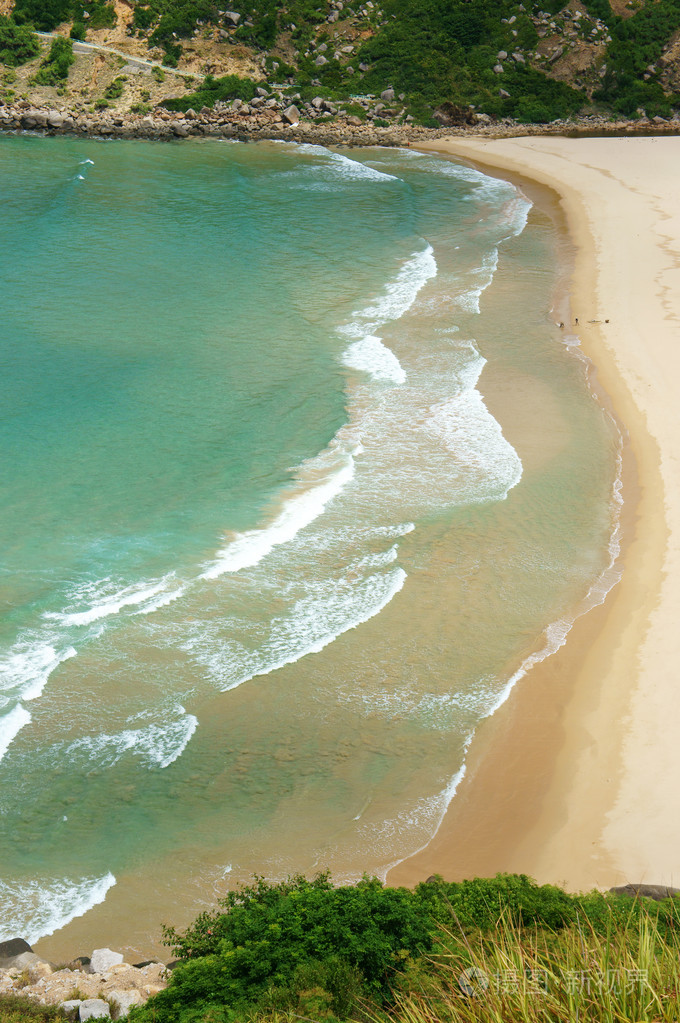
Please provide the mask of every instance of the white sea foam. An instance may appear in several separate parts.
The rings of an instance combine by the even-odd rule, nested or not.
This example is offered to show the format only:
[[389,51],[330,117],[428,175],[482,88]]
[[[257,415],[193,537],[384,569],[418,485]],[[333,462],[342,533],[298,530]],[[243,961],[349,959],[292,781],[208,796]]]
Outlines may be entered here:
[[198,722],[197,717],[185,713],[181,707],[183,715],[180,720],[161,725],[153,724],[137,729],[127,729],[117,733],[82,737],[66,746],[62,755],[72,760],[86,760],[93,768],[108,769],[116,765],[127,752],[137,757],[147,769],[164,769],[180,757],[197,728]]
[[51,673],[64,661],[76,656],[76,650],[70,645],[59,650],[52,643],[33,635],[27,635],[18,640],[10,650],[0,660],[0,693],[11,693],[17,698],[24,700],[34,700],[40,696]]
[[306,655],[319,652],[344,633],[362,624],[379,613],[403,587],[407,575],[400,567],[356,581],[361,569],[357,563],[350,567],[344,580],[329,580],[322,584],[309,584],[307,596],[296,601],[287,615],[273,619],[254,651],[233,640],[224,640],[218,628],[209,629],[203,623],[181,647],[207,669],[218,686],[225,691],[236,687],[257,676],[266,674],[299,660]]
[[81,166],[88,165],[94,165],[94,161],[90,159],[87,158],[79,162],[80,167]]
[[85,626],[119,613],[122,609],[143,605],[151,610],[181,596],[182,588],[174,587],[175,575],[171,573],[158,581],[119,587],[112,583],[110,579],[105,579],[84,585],[71,596],[74,604],[89,602],[90,606],[83,610],[70,610],[63,612],[46,612],[44,618],[51,620],[55,620],[65,626]]
[[480,502],[505,499],[510,490],[520,481],[522,474],[522,463],[515,450],[504,437],[500,425],[488,411],[479,390],[470,388],[431,409],[424,429],[450,451],[452,465],[451,474],[456,480],[456,503]]
[[0,940],[7,940],[20,935],[32,944],[41,938],[50,935],[74,919],[83,915],[96,905],[103,902],[108,891],[117,882],[113,874],[109,873],[99,878],[83,878],[74,881],[66,880],[33,879],[29,881],[15,882],[0,880],[0,903],[2,907],[0,918]]
[[395,181],[399,179],[393,175],[378,170],[340,153],[330,151],[324,147],[311,144],[302,144],[296,147],[298,152],[307,153],[325,158],[326,165],[332,169],[335,176],[349,180]]
[[202,573],[201,579],[214,579],[226,573],[233,573],[255,566],[276,547],[290,541],[322,514],[327,506],[341,491],[354,475],[354,455],[358,452],[344,450],[335,439],[324,452],[302,465],[298,471],[298,488],[284,503],[280,512],[271,523],[261,528],[234,535],[227,545],[218,553],[216,561]]
[[437,265],[432,246],[428,245],[423,249],[417,252],[403,264],[393,280],[385,288],[383,294],[365,308],[354,313],[355,318],[353,322],[340,328],[340,333],[351,338],[361,339],[374,332],[387,322],[400,319],[412,306],[419,292],[425,284],[437,275]]
[[398,385],[406,382],[406,374],[395,354],[383,344],[380,338],[370,335],[351,344],[342,357],[343,365],[368,373],[375,381],[383,381]]
[[0,718],[0,761],[2,760],[19,731],[32,720],[31,715],[24,707],[19,704]]
[[459,308],[466,312],[476,314],[480,314],[480,298],[484,291],[489,287],[493,280],[497,268],[499,255],[498,248],[494,249],[483,257],[481,265],[467,275],[473,278],[473,283],[460,294],[455,296],[454,301]]

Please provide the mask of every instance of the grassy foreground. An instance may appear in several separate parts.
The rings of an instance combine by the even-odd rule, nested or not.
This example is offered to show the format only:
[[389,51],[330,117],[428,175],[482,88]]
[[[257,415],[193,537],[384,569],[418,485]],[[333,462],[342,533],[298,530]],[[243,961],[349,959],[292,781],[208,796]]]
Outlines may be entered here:
[[596,893],[572,896],[553,886],[539,886],[522,874],[452,883],[436,878],[412,890],[388,888],[370,877],[353,886],[334,888],[325,874],[311,881],[298,877],[276,885],[257,880],[252,886],[230,893],[215,912],[202,914],[183,934],[167,928],[164,936],[180,960],[167,989],[129,1015],[132,1023],[292,1023],[296,1020],[369,1023],[415,1023],[553,1021],[605,1021],[611,1023],[678,1020],[680,1016],[680,898],[657,902]]

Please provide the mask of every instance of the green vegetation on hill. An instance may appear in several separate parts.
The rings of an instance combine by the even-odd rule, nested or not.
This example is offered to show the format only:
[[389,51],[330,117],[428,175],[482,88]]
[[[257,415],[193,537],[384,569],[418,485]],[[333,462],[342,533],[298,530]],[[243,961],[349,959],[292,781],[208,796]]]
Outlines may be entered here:
[[166,109],[186,112],[190,107],[199,110],[204,106],[213,107],[217,101],[225,102],[238,98],[247,102],[255,96],[256,90],[256,85],[253,81],[233,75],[216,79],[208,75],[198,90],[181,97],[166,100],[163,104]]
[[551,885],[540,887],[522,874],[451,883],[436,878],[412,890],[388,888],[368,877],[354,886],[333,888],[327,874],[310,881],[297,877],[276,885],[260,880],[228,895],[215,912],[202,914],[183,934],[168,927],[164,938],[180,959],[167,989],[130,1014],[131,1023],[232,1023],[243,1020],[276,1023],[302,1018],[329,1023],[340,1020],[409,1023],[464,1020],[525,1021],[609,1020],[613,1023],[645,1019],[676,1020],[679,1001],[680,905],[674,899],[656,903],[598,894],[571,896]]
[[[87,23],[87,27],[94,29],[115,26],[116,16],[113,5],[102,0],[93,0],[89,3],[85,3],[81,0],[16,0],[13,15],[18,24],[29,24],[39,31],[50,32],[64,22],[75,21],[80,24]],[[85,11],[89,17],[82,17]]]
[[13,18],[5,16],[0,16],[0,64],[10,67],[18,67],[35,57],[40,51],[39,41],[29,27],[17,25]]
[[52,42],[48,56],[41,64],[34,78],[34,82],[39,85],[50,86],[58,85],[68,77],[69,68],[74,62],[73,46],[72,41],[59,37]]

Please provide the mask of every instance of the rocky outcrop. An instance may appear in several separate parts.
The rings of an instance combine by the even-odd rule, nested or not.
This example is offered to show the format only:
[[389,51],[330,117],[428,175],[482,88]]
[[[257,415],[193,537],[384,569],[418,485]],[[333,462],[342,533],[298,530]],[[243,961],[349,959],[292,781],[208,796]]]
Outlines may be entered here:
[[167,986],[168,971],[163,964],[154,961],[137,966],[125,963],[121,954],[106,948],[94,950],[91,957],[77,957],[67,967],[58,969],[34,953],[29,945],[20,938],[0,945],[0,994],[17,993],[46,1005],[61,1005],[72,1019],[81,1021],[108,1015],[111,1019],[124,1019],[132,1006],[141,1004]]
[[645,897],[656,901],[660,901],[671,897],[680,895],[680,889],[661,885],[647,884],[636,884],[630,883],[623,886],[619,886],[609,889],[609,893],[622,896],[635,897]]
[[194,138],[228,138],[248,141],[275,139],[343,146],[405,146],[444,137],[474,135],[492,138],[555,135],[562,136],[680,134],[680,116],[613,122],[602,116],[594,115],[542,125],[523,125],[508,119],[497,121],[470,108],[444,104],[436,111],[442,127],[428,128],[413,124],[397,107],[388,108],[375,100],[364,101],[365,119],[349,113],[319,95],[306,104],[296,97],[286,105],[263,89],[249,104],[239,100],[177,114],[159,106],[146,114],[133,113],[115,114],[105,110],[97,113],[36,107],[25,101],[0,106],[0,131],[33,131],[48,134],[67,134],[96,137],[150,139],[176,141]]

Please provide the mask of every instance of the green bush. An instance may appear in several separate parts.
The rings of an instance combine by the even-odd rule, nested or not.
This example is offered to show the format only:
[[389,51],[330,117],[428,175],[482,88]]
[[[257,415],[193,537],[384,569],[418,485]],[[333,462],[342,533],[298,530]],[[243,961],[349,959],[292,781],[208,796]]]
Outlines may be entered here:
[[34,79],[36,84],[51,86],[57,85],[67,79],[69,70],[74,61],[73,45],[70,40],[59,37],[52,42],[49,54],[46,60],[42,62]]
[[72,40],[81,41],[86,39],[87,29],[84,23],[85,22],[75,21],[70,31],[70,39]]
[[17,23],[24,24],[31,24],[40,31],[50,32],[63,22],[71,19],[72,10],[72,0],[16,0],[13,15]]
[[251,80],[232,75],[217,79],[208,75],[198,90],[181,97],[165,100],[162,104],[166,109],[176,111],[185,111],[190,108],[199,109],[203,106],[212,107],[219,101],[224,102],[238,98],[248,102],[255,96],[257,85]]
[[40,44],[38,38],[29,27],[17,25],[13,18],[6,16],[0,16],[0,64],[12,67],[20,66],[35,57],[40,51]]
[[108,100],[116,100],[122,96],[127,78],[119,76],[111,82],[104,92],[104,98]]

